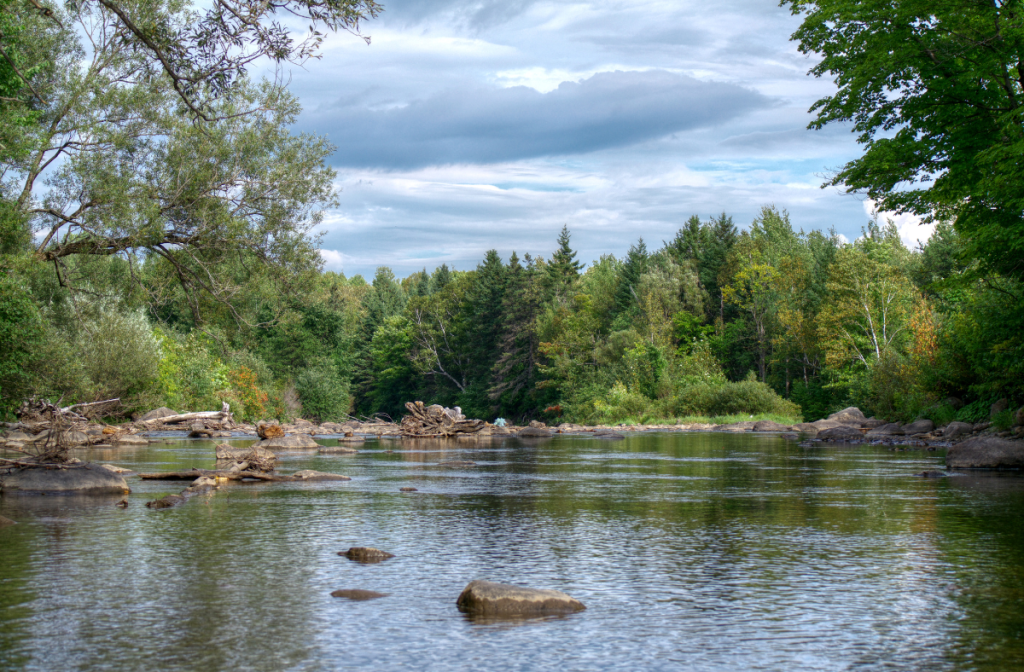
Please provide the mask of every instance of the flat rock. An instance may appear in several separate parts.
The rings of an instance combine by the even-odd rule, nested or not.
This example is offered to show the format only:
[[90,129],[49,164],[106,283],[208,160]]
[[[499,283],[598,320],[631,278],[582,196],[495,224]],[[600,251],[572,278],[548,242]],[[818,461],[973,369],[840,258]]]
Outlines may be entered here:
[[132,470],[114,465],[108,464],[100,465],[100,466],[116,474],[130,474],[134,473]]
[[464,612],[478,615],[505,616],[556,614],[572,613],[584,610],[585,606],[579,601],[560,591],[534,589],[476,579],[468,584],[457,599],[457,607]]
[[318,453],[323,454],[343,454],[350,455],[359,453],[357,449],[346,446],[320,446],[318,449]]
[[337,553],[342,556],[354,561],[364,563],[377,563],[395,557],[393,554],[371,547],[351,547],[346,551]]
[[149,445],[150,441],[144,437],[128,434],[115,437],[112,437],[111,441],[121,446],[138,445]]
[[824,429],[817,434],[818,439],[837,441],[859,441],[864,439],[864,434],[856,427],[841,425],[841,426]]
[[18,430],[14,430],[5,437],[7,441],[11,442],[24,443],[30,441],[32,437],[22,431]]
[[811,423],[819,432],[823,430],[844,426],[848,426],[847,424],[834,420],[823,419]]
[[598,439],[609,440],[624,440],[626,437],[622,434],[616,432],[606,431],[596,432],[593,436]]
[[864,428],[872,429],[889,424],[884,420],[877,418],[873,417],[868,419],[861,423],[861,427]]
[[400,492],[418,492],[417,488],[411,487],[403,487],[399,488]]
[[799,423],[792,426],[792,429],[802,433],[815,434],[820,431],[818,426],[813,423]]
[[839,422],[843,424],[855,425],[859,427],[867,419],[859,408],[855,407],[849,407],[828,416],[828,420]]
[[13,525],[18,524],[12,520],[2,516],[0,516],[0,529]]
[[954,439],[963,435],[972,433],[974,428],[973,424],[964,422],[955,421],[950,423],[942,430],[942,436],[946,439]]
[[753,427],[753,431],[760,432],[784,432],[792,430],[790,426],[784,425],[768,420],[763,420],[755,423]]
[[254,443],[252,447],[257,447],[271,449],[316,449],[322,447],[311,436],[300,434],[294,434],[285,436],[267,439]]
[[257,457],[261,459],[276,459],[276,455],[265,447],[254,445],[247,447],[237,447],[226,443],[222,443],[215,446],[216,459],[221,460],[238,460],[246,457],[255,452]]
[[988,436],[980,436],[967,439],[951,447],[947,452],[946,461],[947,468],[966,468],[1017,469],[1024,468],[1024,442],[1010,440]]
[[746,421],[742,422],[715,426],[713,431],[724,432],[744,432],[752,430],[756,423],[751,421]]
[[535,438],[548,437],[552,436],[552,431],[546,428],[532,427],[526,427],[518,431],[517,436],[520,438]]
[[902,428],[904,435],[911,436],[917,434],[922,434],[930,432],[935,428],[932,420],[928,419],[919,419],[902,426]]
[[344,598],[355,601],[362,601],[380,598],[390,596],[387,594],[368,590],[356,589],[342,589],[331,592],[332,597]]
[[866,433],[866,437],[873,438],[899,435],[903,435],[904,432],[900,423],[890,423],[871,429]]
[[21,492],[26,493],[109,494],[123,494],[131,491],[123,477],[99,465],[84,463],[70,468],[50,467],[34,467],[20,468],[5,476],[0,476],[0,488],[5,493]]
[[352,478],[343,475],[333,474],[311,470],[302,470],[291,475],[298,480],[303,481],[348,481]]
[[166,407],[160,407],[146,413],[139,418],[139,422],[145,422],[179,414],[175,411]]

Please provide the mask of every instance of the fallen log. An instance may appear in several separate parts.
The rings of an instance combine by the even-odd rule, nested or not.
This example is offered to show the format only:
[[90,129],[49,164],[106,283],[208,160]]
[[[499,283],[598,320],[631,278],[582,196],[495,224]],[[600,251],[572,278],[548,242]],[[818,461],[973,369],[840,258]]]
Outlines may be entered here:
[[146,480],[194,480],[202,476],[217,478],[224,478],[228,480],[239,481],[247,479],[276,482],[287,482],[301,480],[289,475],[270,474],[253,471],[238,471],[193,469],[188,471],[168,472],[142,473],[138,474],[139,478]]
[[232,421],[233,417],[230,412],[216,411],[211,411],[207,412],[196,412],[173,415],[146,421],[140,424],[175,424],[197,420],[205,420]]
[[432,436],[445,437],[460,434],[471,434],[482,430],[487,424],[482,420],[465,418],[459,408],[451,409],[436,405],[426,406],[422,401],[406,402],[405,407],[409,411],[409,415],[404,416],[401,422],[402,435],[409,437],[421,437]]

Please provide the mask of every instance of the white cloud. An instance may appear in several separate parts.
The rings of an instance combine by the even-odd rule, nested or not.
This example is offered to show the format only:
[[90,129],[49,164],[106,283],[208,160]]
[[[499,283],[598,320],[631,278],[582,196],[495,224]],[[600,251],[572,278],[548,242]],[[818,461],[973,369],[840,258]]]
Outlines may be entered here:
[[344,271],[344,259],[345,255],[336,250],[326,249],[320,249],[319,251],[321,256],[324,261],[324,266],[325,270],[334,271],[340,273]]

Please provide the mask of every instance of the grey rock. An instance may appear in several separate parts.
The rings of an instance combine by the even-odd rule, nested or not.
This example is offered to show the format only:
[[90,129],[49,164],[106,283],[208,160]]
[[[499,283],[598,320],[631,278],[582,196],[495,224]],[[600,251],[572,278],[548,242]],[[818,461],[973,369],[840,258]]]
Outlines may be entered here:
[[238,447],[225,443],[220,443],[215,448],[216,459],[221,460],[237,460],[245,458],[254,452],[258,458],[265,459],[276,459],[276,455],[268,449],[261,446]]
[[792,429],[802,433],[815,434],[821,429],[815,424],[813,423],[800,423],[793,425]]
[[387,594],[368,590],[356,589],[342,589],[331,592],[332,597],[344,598],[355,601],[362,601],[380,598],[390,596]]
[[834,420],[823,419],[810,423],[820,431],[827,429],[834,428],[842,426],[849,426],[848,423],[844,423]]
[[934,424],[932,420],[928,419],[920,419],[902,426],[902,428],[904,435],[911,436],[918,434],[922,434],[930,432],[934,429]]
[[539,429],[545,429],[547,424],[536,420],[534,420],[529,422],[529,427]]
[[548,437],[552,436],[552,431],[544,428],[531,427],[527,427],[522,429],[518,432],[517,436],[521,438],[533,438]]
[[98,465],[84,463],[67,468],[55,467],[30,467],[20,468],[5,476],[0,476],[0,488],[5,493],[58,493],[81,494],[122,494],[130,492],[127,484],[123,477]]
[[822,430],[817,435],[818,439],[834,441],[860,441],[864,439],[864,435],[859,429],[849,426],[839,426]]
[[321,447],[313,438],[307,435],[299,434],[294,434],[281,437],[267,439],[254,443],[253,447],[272,449],[317,449]]
[[964,422],[955,421],[950,423],[942,430],[942,436],[946,439],[954,439],[961,436],[972,433],[974,428],[973,424]]
[[949,475],[945,472],[938,471],[932,470],[927,471],[923,471],[914,475],[925,478],[940,478]]
[[947,398],[941,403],[951,407],[955,410],[960,410],[964,406],[964,402],[960,399],[952,396]]
[[877,418],[872,417],[864,421],[861,425],[862,428],[874,429],[888,424],[890,424],[885,421]]
[[117,474],[130,474],[134,473],[132,470],[114,465],[109,464],[99,465],[104,468]]
[[791,431],[792,427],[768,420],[757,421],[753,426],[753,431],[760,432],[782,432]]
[[849,407],[828,416],[828,420],[839,422],[844,424],[860,426],[867,419],[859,408],[853,407]]
[[159,499],[150,501],[146,503],[147,508],[158,509],[170,508],[186,502],[187,500],[185,496],[171,494]]
[[997,401],[990,406],[990,419],[993,419],[996,415],[1005,411],[1009,408],[1009,401],[1005,398],[1004,398]]
[[624,440],[625,436],[619,433],[610,431],[600,431],[593,434],[594,438],[606,440]]
[[799,434],[790,432],[781,433],[781,437],[785,439],[795,441],[799,440]]
[[147,438],[135,435],[130,435],[126,434],[126,435],[115,436],[111,438],[112,442],[120,446],[128,446],[133,445],[140,446],[147,445],[151,442]]
[[21,430],[15,430],[6,435],[6,440],[9,442],[15,442],[22,443],[29,442],[33,438]]
[[866,435],[869,438],[874,438],[890,436],[898,436],[903,435],[903,430],[900,423],[890,423],[875,428],[868,431]]
[[362,563],[377,563],[395,557],[393,554],[371,547],[352,547],[345,551],[337,554],[354,561]]
[[166,407],[160,407],[146,413],[139,418],[139,422],[145,422],[179,414],[175,411]]
[[462,612],[487,616],[524,616],[550,614],[562,614],[578,612],[586,608],[581,602],[562,592],[553,590],[540,590],[481,580],[476,580],[468,584],[457,599],[457,606]]
[[311,470],[302,470],[291,475],[295,478],[302,481],[348,481],[352,478],[343,475],[333,474]]
[[749,421],[744,421],[742,422],[716,426],[713,431],[728,432],[744,432],[752,430],[757,422]]
[[951,447],[947,452],[946,461],[947,468],[964,468],[1017,469],[1024,468],[1024,442],[1016,441],[989,436],[980,436],[970,438]]

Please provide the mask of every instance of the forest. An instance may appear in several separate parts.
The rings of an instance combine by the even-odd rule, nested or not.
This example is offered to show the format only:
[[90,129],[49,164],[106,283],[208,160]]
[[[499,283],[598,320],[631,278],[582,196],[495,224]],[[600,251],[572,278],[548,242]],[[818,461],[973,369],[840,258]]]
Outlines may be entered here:
[[[0,378],[0,416],[9,420],[27,400],[46,399],[65,404],[120,398],[123,418],[163,405],[179,410],[216,410],[226,401],[241,419],[305,417],[322,421],[377,414],[398,419],[407,400],[460,406],[469,418],[614,423],[730,416],[816,419],[851,404],[885,419],[981,420],[996,399],[1024,400],[1024,250],[1017,157],[1024,144],[1016,84],[965,97],[979,79],[1016,67],[1013,43],[986,61],[961,57],[995,27],[974,19],[961,26],[970,39],[932,31],[908,14],[905,29],[923,33],[943,48],[925,59],[915,42],[885,30],[844,32],[835,27],[891,21],[886,10],[865,18],[841,2],[787,3],[807,18],[794,40],[823,59],[812,74],[836,74],[838,93],[818,103],[816,125],[853,122],[866,152],[837,173],[831,182],[868,195],[889,211],[918,213],[936,222],[935,234],[911,250],[885,218],[868,221],[852,243],[829,231],[804,231],[781,206],[765,205],[752,222],[735,222],[728,213],[683,221],[672,240],[635,242],[622,258],[577,259],[568,225],[550,243],[550,257],[487,252],[474,270],[426,269],[401,279],[382,266],[370,280],[323,271],[316,231],[325,209],[338,205],[326,139],[289,131],[301,109],[284,83],[252,80],[245,69],[258,57],[297,63],[316,54],[323,30],[357,30],[380,9],[373,1],[284,3],[312,24],[304,43],[276,31],[264,3],[242,0],[218,3],[205,14],[176,3],[95,1],[46,10],[34,2],[0,0]],[[875,49],[900,50],[921,67],[889,72],[869,55]],[[967,125],[940,116],[962,114],[965,106],[977,113]],[[242,44],[241,50],[218,52],[209,44]],[[901,93],[879,103],[884,87]],[[882,132],[903,123],[909,132]],[[935,53],[949,56],[934,68]]]

